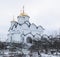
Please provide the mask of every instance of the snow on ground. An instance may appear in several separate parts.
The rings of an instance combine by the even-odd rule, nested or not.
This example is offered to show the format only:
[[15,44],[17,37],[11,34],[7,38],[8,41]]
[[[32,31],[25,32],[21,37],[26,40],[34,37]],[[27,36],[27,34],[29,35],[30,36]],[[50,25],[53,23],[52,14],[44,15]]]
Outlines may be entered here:
[[60,57],[60,55],[49,55],[41,53],[41,56],[44,57]]

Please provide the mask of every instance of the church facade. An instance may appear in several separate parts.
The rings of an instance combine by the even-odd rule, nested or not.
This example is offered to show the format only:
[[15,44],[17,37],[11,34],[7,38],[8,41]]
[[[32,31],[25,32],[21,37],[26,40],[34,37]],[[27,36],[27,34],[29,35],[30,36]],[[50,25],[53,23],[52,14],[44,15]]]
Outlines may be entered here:
[[[30,56],[32,53],[32,57],[37,57],[35,56],[39,57],[38,52],[36,52],[30,53],[32,52],[28,50],[32,45],[32,43],[33,45],[32,40],[37,40],[35,41],[41,40],[41,34],[43,33],[44,29],[42,26],[36,26],[33,22],[32,25],[29,21],[29,17],[30,18],[24,11],[24,9],[22,13],[21,12],[19,16],[17,16],[17,20],[19,21],[15,21],[13,17],[13,21],[11,21],[11,25],[8,31],[9,32],[8,35],[8,42],[17,43],[22,43],[23,46],[22,51],[24,55],[25,53],[24,57],[31,57]],[[25,56],[25,55],[26,55],[27,56]]]
[[11,39],[9,41],[20,43],[24,42],[25,43],[32,43],[30,40],[34,39],[39,40],[41,39],[41,35],[43,32],[44,28],[41,26],[36,26],[33,22],[32,25],[29,21],[29,17],[30,18],[24,11],[24,8],[22,14],[21,12],[19,16],[17,16],[17,20],[19,21],[15,21],[14,18],[12,22],[11,20],[11,25],[8,31],[9,32],[8,37],[8,39]]

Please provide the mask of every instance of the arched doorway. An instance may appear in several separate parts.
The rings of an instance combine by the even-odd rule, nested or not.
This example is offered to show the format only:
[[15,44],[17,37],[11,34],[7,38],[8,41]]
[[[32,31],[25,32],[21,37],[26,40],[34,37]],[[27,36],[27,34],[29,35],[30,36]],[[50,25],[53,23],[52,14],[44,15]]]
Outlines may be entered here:
[[26,39],[27,43],[32,43],[32,41],[31,37],[27,37],[27,41]]

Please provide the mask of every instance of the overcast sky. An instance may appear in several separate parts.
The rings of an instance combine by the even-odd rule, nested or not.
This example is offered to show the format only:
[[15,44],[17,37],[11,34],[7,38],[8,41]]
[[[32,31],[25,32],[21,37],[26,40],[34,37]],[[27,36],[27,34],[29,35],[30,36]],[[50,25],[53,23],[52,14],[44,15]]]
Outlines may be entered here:
[[7,33],[10,26],[10,22],[13,18],[13,14],[14,15],[16,20],[17,20],[17,17],[22,9],[23,5],[25,6],[25,11],[30,17],[30,19],[29,19],[31,23],[35,23],[37,26],[40,25],[44,27],[46,31],[46,33],[50,31],[51,33],[52,30],[56,30],[60,29],[60,0],[0,0],[0,33]]

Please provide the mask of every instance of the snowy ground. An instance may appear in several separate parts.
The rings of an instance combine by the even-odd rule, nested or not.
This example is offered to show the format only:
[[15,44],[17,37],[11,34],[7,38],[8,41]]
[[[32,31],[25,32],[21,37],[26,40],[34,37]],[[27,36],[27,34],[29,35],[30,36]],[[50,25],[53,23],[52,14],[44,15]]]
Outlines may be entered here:
[[41,53],[41,56],[44,57],[60,57],[60,55],[49,55]]
[[[47,54],[41,53],[41,56],[44,57],[60,57],[60,53],[57,54],[59,55],[53,54],[55,55],[50,54]],[[0,51],[2,54],[1,53],[0,57],[3,57],[2,53],[3,55],[3,51],[5,51],[5,53],[7,56],[9,51],[7,50],[3,50],[1,51]],[[8,57],[9,57],[9,56],[8,55]],[[36,55],[36,57],[37,57],[37,56]]]
[[[49,55],[45,54],[42,53],[42,55],[41,53],[42,57],[60,57],[60,56],[53,55]],[[0,57],[3,57],[1,54]]]

